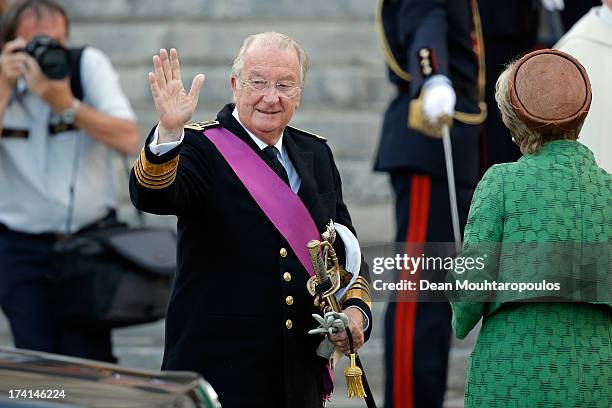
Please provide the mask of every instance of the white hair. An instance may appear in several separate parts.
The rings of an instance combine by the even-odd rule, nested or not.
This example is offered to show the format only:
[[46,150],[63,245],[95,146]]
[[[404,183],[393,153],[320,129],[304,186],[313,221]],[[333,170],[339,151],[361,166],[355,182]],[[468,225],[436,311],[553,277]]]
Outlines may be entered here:
[[300,70],[300,86],[303,86],[309,66],[309,58],[301,44],[290,37],[284,34],[276,32],[266,32],[248,36],[244,41],[232,65],[232,77],[240,79],[242,70],[244,66],[244,56],[249,49],[254,46],[276,48],[282,50],[292,47],[296,51],[298,58]]

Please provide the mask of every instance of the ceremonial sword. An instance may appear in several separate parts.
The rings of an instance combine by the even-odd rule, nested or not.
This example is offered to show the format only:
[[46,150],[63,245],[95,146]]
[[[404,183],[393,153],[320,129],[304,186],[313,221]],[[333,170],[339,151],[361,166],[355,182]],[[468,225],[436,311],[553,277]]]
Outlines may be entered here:
[[461,236],[458,211],[458,207],[454,174],[454,170],[452,152],[452,146],[450,136],[449,124],[442,124],[442,136],[444,151],[446,167],[449,196],[453,230],[456,252],[458,255],[461,251]]
[[[316,240],[312,240],[308,242],[307,246],[310,258],[315,272],[315,276],[311,277],[307,284],[307,288],[312,295],[317,297],[325,302],[325,308],[324,312],[331,311],[341,313],[341,308],[335,294],[340,287],[340,268],[334,248],[329,241],[333,242],[333,238],[329,238],[323,242]],[[347,382],[348,396],[364,398],[366,403],[367,408],[376,408],[376,404],[374,399],[362,364],[358,354],[353,348],[353,341],[350,329],[346,327],[346,333],[349,341],[350,355],[350,364],[345,370],[345,375]],[[333,268],[327,270],[327,263],[328,255]]]

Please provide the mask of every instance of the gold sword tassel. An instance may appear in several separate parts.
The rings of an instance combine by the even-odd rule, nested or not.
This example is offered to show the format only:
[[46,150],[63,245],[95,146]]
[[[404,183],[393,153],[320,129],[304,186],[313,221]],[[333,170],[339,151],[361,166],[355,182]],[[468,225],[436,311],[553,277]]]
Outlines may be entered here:
[[349,366],[344,370],[345,378],[347,383],[348,393],[348,397],[351,398],[356,397],[361,398],[365,398],[366,394],[364,388],[362,378],[363,373],[361,369],[356,364],[356,353],[351,353],[349,357],[350,361]]

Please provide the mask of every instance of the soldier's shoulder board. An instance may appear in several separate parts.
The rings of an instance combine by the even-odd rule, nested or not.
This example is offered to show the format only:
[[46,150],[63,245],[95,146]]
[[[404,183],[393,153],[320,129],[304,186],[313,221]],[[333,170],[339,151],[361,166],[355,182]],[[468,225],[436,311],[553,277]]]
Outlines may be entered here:
[[301,135],[303,135],[311,137],[322,142],[326,142],[327,140],[326,138],[317,134],[301,129],[291,126],[287,126],[290,130]]
[[218,121],[202,121],[198,122],[193,122],[188,124],[183,128],[193,130],[200,132],[203,131],[207,129],[216,127],[220,125]]

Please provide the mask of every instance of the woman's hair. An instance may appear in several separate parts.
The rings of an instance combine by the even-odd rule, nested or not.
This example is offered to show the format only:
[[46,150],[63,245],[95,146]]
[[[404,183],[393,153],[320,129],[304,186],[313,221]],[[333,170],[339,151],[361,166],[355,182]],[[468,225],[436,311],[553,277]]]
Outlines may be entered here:
[[545,135],[535,130],[530,129],[525,123],[518,118],[511,103],[509,90],[510,86],[510,75],[517,61],[514,61],[507,65],[505,70],[501,73],[496,83],[495,92],[495,98],[501,114],[502,121],[509,130],[512,136],[513,142],[519,146],[521,153],[526,154],[534,153],[538,151],[544,143],[553,140],[567,139],[572,140],[577,140],[582,125],[571,131],[559,135],[551,136]]

